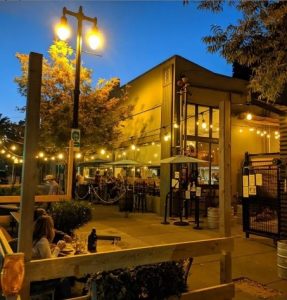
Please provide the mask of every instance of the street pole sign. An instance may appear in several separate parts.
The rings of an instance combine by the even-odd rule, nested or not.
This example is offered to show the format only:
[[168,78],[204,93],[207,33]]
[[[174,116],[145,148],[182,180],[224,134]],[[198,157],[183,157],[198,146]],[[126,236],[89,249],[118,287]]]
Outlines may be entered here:
[[71,132],[71,140],[73,140],[74,148],[74,150],[77,150],[75,151],[79,150],[80,146],[80,129],[72,129]]

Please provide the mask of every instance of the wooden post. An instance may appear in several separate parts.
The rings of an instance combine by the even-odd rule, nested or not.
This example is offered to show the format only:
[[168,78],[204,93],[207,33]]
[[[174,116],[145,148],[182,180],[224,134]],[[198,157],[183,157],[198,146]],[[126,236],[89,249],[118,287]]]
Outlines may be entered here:
[[[19,226],[18,243],[18,252],[24,252],[25,256],[25,261],[30,261],[32,252],[32,233],[34,208],[37,180],[37,168],[36,155],[38,147],[39,128],[40,118],[41,83],[42,71],[42,55],[37,53],[30,53],[29,58],[28,81],[27,97],[26,116],[25,138],[24,143],[22,180],[21,191],[21,200],[20,205],[21,221]],[[21,297],[23,299],[29,299],[29,286],[30,284],[29,279],[24,281]]]
[[72,198],[72,188],[73,172],[73,168],[74,154],[73,147],[74,145],[73,140],[70,140],[69,143],[68,155],[67,168],[67,182],[66,191],[68,199],[71,200]]
[[[229,237],[231,236],[231,222],[230,218],[231,214],[231,147],[231,99],[225,99],[219,103],[220,125],[219,148],[220,157],[219,168],[219,217],[220,215],[219,226],[220,232],[222,236]],[[220,271],[220,283],[228,283],[232,281],[232,276],[231,253],[227,252],[222,254],[221,258]]]

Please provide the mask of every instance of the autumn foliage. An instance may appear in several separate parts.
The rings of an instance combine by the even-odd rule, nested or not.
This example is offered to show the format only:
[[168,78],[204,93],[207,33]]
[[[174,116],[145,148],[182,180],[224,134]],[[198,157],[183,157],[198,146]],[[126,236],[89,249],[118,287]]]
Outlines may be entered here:
[[[73,93],[74,87],[75,65],[74,50],[66,43],[61,41],[57,41],[49,48],[49,58],[43,60],[42,87],[40,131],[40,140],[43,147],[57,150],[60,147],[66,147],[70,138],[70,133],[72,121],[73,107]],[[118,78],[112,78],[108,80],[100,79],[94,86],[92,83],[92,70],[81,66],[79,113],[79,127],[81,131],[81,147],[87,150],[96,148],[100,146],[110,147],[121,135],[120,121],[128,117],[128,113],[132,109],[126,105],[127,99],[127,88],[124,89],[120,88],[120,82]],[[26,96],[27,90],[28,55],[17,53],[16,55],[21,65],[22,75],[14,79],[17,84],[21,95]]]

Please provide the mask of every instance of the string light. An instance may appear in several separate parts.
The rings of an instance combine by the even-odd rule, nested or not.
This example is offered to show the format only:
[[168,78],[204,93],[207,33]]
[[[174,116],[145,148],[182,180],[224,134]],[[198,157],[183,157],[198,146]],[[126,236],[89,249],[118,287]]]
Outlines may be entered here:
[[247,113],[246,115],[246,119],[249,121],[252,120],[253,117],[251,113]]

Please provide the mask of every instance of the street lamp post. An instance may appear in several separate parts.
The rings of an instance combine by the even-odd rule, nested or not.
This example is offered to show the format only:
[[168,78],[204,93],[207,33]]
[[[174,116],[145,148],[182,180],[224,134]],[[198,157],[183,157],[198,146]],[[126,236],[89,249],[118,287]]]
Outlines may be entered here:
[[59,24],[57,25],[56,30],[58,36],[61,40],[65,40],[69,38],[70,34],[70,29],[67,20],[66,15],[72,16],[77,19],[77,31],[76,54],[75,81],[74,92],[73,118],[72,124],[72,128],[78,129],[78,110],[79,106],[80,86],[81,57],[82,45],[82,35],[83,21],[87,21],[93,24],[92,28],[88,34],[88,38],[90,45],[91,49],[97,49],[100,43],[100,39],[99,32],[97,28],[97,18],[92,18],[84,15],[82,6],[80,6],[78,12],[74,12],[69,10],[65,7],[63,9],[63,15]]
[[[77,18],[77,30],[76,53],[75,76],[74,94],[73,105],[73,110],[72,129],[78,129],[79,127],[78,121],[79,113],[80,82],[81,62],[82,41],[82,37],[83,21],[91,22],[93,26],[88,34],[88,39],[90,47],[94,50],[100,46],[101,40],[100,34],[97,27],[97,18],[92,18],[84,15],[82,6],[80,6],[78,12],[74,12],[69,10],[65,7],[63,9],[63,14],[60,23],[56,27],[56,32],[58,36],[61,40],[66,40],[70,37],[71,30],[68,24],[66,16],[68,15]],[[73,163],[72,194],[74,197],[76,176],[75,163]]]

